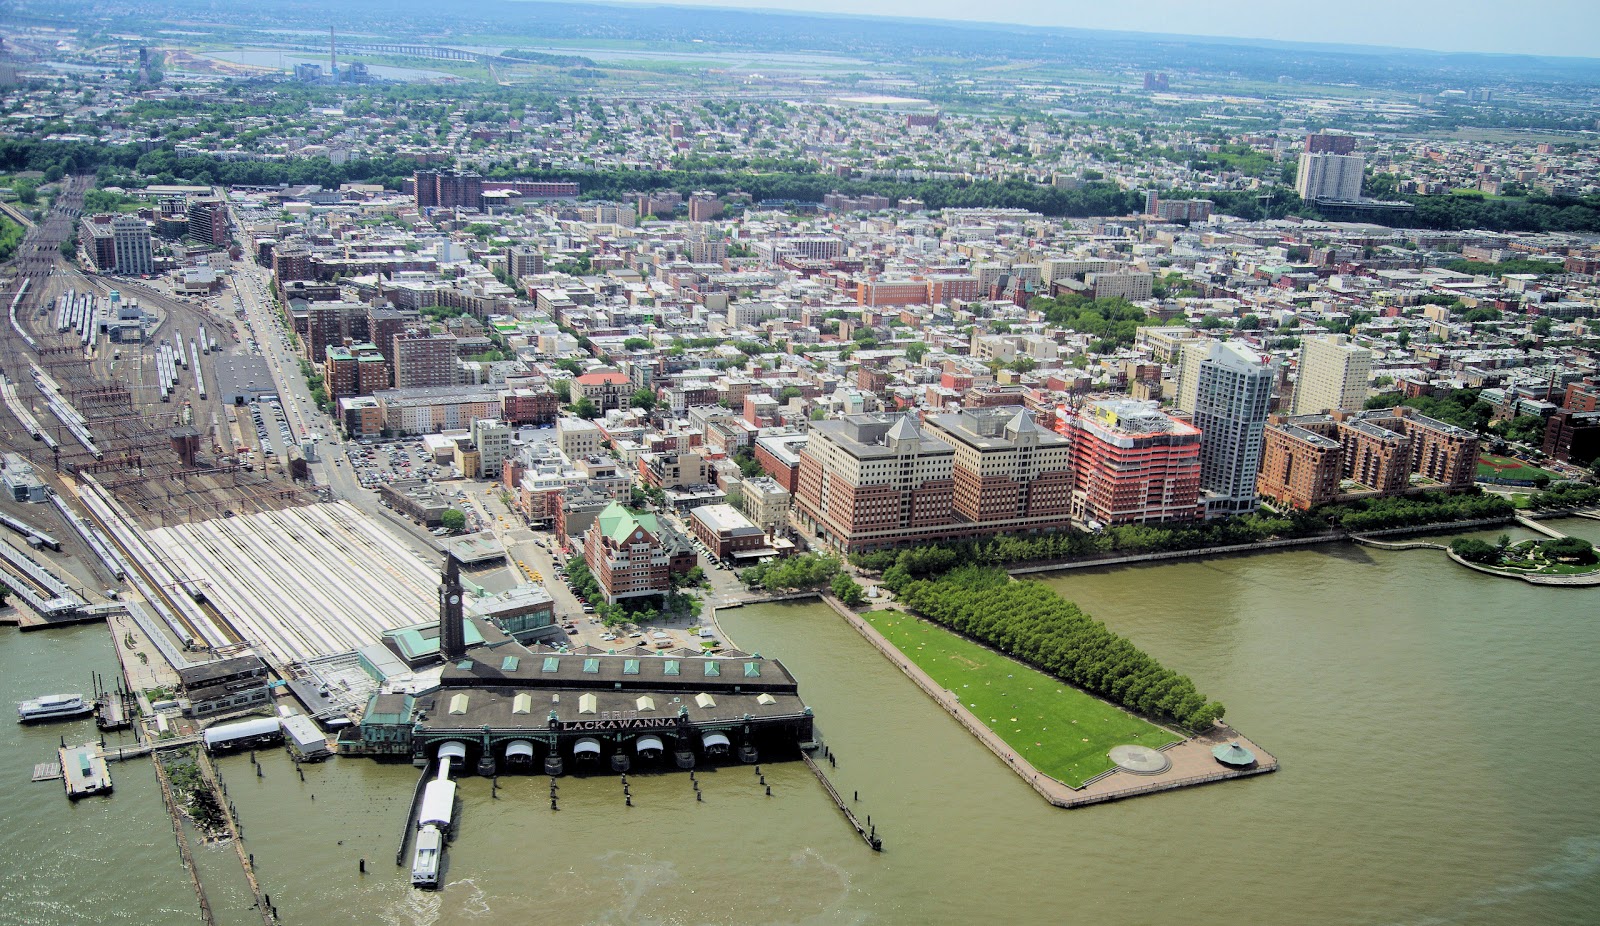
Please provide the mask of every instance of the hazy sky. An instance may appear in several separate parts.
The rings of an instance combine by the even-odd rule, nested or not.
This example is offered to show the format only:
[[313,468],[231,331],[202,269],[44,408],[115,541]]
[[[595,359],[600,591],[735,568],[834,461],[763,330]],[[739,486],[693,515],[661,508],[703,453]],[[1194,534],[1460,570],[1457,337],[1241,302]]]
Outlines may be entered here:
[[1542,0],[1530,4],[1505,0],[1234,0],[956,0],[666,0],[671,5],[685,4],[987,21],[1084,28],[1422,48],[1444,50],[1600,57],[1600,0]]

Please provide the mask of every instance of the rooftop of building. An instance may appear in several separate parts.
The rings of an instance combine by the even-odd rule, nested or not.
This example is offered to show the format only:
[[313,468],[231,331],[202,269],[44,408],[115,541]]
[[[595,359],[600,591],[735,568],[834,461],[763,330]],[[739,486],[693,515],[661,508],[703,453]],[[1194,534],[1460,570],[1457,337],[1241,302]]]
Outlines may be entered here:
[[597,516],[595,524],[601,535],[618,544],[628,542],[639,528],[660,539],[661,531],[660,523],[654,514],[646,512],[634,512],[614,500]]
[[1128,436],[1161,435],[1198,436],[1200,432],[1191,424],[1163,413],[1154,402],[1129,399],[1114,398],[1093,402],[1084,408],[1080,419],[1120,435]]
[[913,415],[909,414],[895,416],[871,413],[845,416],[812,424],[812,433],[822,436],[859,459],[896,457],[893,443],[900,441],[915,441],[918,455],[954,454],[954,448],[944,441],[923,434]]
[[477,687],[584,688],[613,690],[650,689],[661,691],[707,691],[722,694],[735,690],[755,692],[796,693],[798,683],[781,662],[753,654],[734,656],[637,655],[598,653],[557,654],[540,647],[529,648],[513,645],[503,649],[472,648],[463,660],[445,666],[440,679],[444,689]]
[[697,519],[719,534],[726,533],[752,532],[761,535],[761,530],[733,506],[725,504],[703,505],[691,510],[691,516]]
[[1067,438],[1039,427],[1034,420],[1032,411],[1019,406],[1005,406],[992,408],[968,409],[954,413],[931,416],[928,421],[929,425],[980,451],[1010,449],[1025,441],[1040,447],[1064,447],[1070,444]]

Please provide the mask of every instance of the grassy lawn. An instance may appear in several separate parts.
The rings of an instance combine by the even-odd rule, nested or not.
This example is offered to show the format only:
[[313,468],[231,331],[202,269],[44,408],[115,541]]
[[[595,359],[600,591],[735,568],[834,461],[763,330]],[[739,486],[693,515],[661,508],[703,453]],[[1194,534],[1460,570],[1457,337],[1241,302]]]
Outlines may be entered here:
[[895,611],[867,611],[861,616],[941,686],[958,694],[965,705],[1020,755],[1046,775],[1075,786],[1113,767],[1106,754],[1115,745],[1134,743],[1156,748],[1182,739],[1114,706],[923,619]]
[[1502,478],[1524,480],[1532,480],[1542,473],[1553,480],[1561,478],[1558,474],[1551,473],[1543,469],[1526,464],[1512,458],[1482,453],[1478,459],[1476,475],[1481,478]]

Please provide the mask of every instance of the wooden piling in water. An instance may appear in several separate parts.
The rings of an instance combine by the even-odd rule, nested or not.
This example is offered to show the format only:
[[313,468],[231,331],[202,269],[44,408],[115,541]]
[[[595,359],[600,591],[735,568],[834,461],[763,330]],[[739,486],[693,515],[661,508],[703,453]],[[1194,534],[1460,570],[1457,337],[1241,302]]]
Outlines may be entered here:
[[866,844],[875,851],[882,851],[882,841],[875,835],[875,828],[870,829],[862,824],[818,765],[809,754],[802,752],[801,758],[824,788],[825,791],[853,828]]

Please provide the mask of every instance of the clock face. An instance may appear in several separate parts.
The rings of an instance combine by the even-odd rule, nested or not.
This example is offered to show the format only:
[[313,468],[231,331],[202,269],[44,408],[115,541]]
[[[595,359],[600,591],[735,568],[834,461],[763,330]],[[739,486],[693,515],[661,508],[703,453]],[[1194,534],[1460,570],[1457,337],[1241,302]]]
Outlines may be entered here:
[[456,604],[459,603],[460,599],[459,595],[451,595],[448,601],[452,604]]

